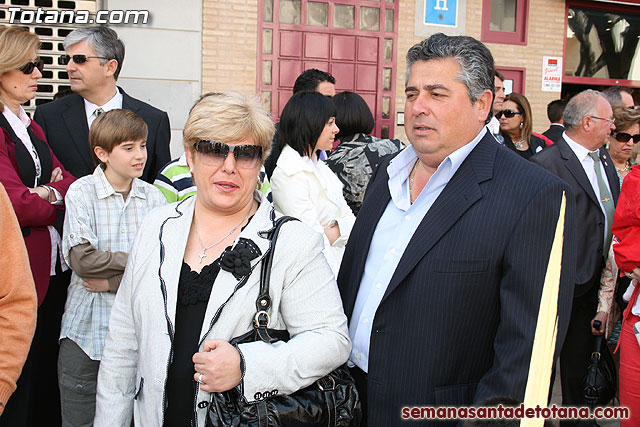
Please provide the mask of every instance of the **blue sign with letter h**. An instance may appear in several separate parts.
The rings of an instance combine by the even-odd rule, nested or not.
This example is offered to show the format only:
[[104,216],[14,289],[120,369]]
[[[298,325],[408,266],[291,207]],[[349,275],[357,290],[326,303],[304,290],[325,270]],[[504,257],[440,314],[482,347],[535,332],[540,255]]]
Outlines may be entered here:
[[458,0],[425,0],[425,24],[431,24],[456,27],[457,23],[457,8]]

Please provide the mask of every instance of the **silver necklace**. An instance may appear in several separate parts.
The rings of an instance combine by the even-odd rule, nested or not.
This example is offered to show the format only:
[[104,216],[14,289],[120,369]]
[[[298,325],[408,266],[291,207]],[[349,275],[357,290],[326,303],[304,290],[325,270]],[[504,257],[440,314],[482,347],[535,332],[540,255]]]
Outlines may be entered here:
[[196,236],[197,237],[202,248],[202,252],[196,255],[200,258],[199,259],[198,263],[201,264],[203,259],[207,256],[206,251],[217,245],[223,241],[236,231],[244,222],[248,218],[251,211],[251,208],[247,213],[247,214],[238,225],[237,225],[231,230],[222,238],[216,242],[207,247],[203,243],[202,239],[201,239],[197,230],[197,225],[196,227],[194,223],[194,228]]
[[523,138],[522,140],[513,143],[518,150],[522,150],[525,146],[526,141]]

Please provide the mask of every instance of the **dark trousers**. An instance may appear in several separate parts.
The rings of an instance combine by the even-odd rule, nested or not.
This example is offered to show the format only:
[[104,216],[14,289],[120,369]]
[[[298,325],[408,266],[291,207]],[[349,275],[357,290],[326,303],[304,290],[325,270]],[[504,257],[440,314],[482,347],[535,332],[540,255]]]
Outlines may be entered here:
[[57,376],[58,343],[62,316],[66,299],[67,288],[70,280],[71,269],[64,273],[57,271],[56,275],[51,277],[48,290],[42,305],[38,308],[36,328],[31,347],[20,377],[17,382],[17,389],[8,401],[5,409],[0,419],[0,427],[57,427],[61,426],[60,401]]
[[362,427],[367,427],[367,374],[358,367],[354,366],[353,368],[350,368],[350,372],[353,377],[355,381],[356,388],[358,391],[361,403],[362,413],[362,419],[360,425]]
[[71,339],[65,338],[60,341],[60,346],[58,362],[58,375],[61,400],[62,427],[92,427],[95,414],[97,379],[100,361],[93,360]]
[[[564,406],[585,406],[584,389],[584,380],[596,339],[591,332],[591,321],[596,314],[597,306],[598,286],[594,285],[585,295],[574,297],[568,330],[560,356],[560,371],[563,401]],[[576,426],[582,423],[571,421],[562,421],[561,426]]]

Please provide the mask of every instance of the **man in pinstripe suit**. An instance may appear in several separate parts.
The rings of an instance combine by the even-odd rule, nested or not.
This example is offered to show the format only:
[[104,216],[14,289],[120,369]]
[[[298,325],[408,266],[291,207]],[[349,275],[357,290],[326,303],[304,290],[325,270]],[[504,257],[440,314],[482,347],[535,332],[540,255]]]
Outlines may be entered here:
[[[363,399],[369,426],[392,426],[401,424],[404,406],[461,406],[477,404],[497,395],[523,400],[530,365],[533,342],[547,269],[562,269],[558,298],[558,343],[564,339],[570,310],[574,262],[562,263],[574,250],[574,195],[563,181],[499,145],[487,131],[484,123],[492,107],[494,74],[493,57],[483,44],[472,38],[437,34],[410,49],[407,58],[405,129],[411,145],[394,157],[384,161],[373,176],[346,249],[338,279],[353,343],[350,364]],[[562,258],[549,259],[552,244],[564,243]]]

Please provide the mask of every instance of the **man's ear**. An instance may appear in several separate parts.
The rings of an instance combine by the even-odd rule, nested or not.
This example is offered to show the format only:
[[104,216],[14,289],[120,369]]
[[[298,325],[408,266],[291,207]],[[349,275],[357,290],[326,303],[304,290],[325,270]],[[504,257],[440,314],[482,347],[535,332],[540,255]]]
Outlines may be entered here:
[[115,76],[114,75],[118,66],[118,61],[115,59],[110,59],[105,65],[105,73],[107,77]]
[[476,101],[474,105],[478,115],[478,120],[484,123],[489,114],[492,109],[493,105],[493,100],[494,96],[490,90],[486,90]]
[[108,154],[102,147],[98,146],[94,147],[94,152],[96,156],[102,163],[106,163],[108,159]]

